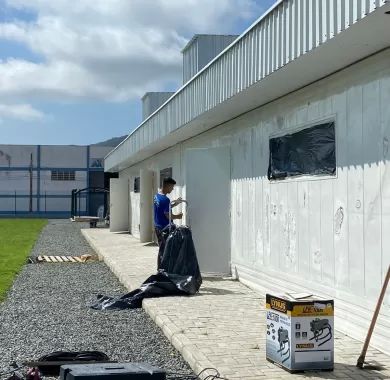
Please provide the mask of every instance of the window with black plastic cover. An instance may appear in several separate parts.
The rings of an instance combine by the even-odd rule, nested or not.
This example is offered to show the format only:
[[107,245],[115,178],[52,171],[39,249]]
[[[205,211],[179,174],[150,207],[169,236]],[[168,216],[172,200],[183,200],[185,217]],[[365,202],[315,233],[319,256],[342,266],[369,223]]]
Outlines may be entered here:
[[335,132],[335,122],[326,122],[328,123],[319,124],[299,131],[295,133],[289,134],[279,137],[271,138],[269,142],[270,154],[269,161],[268,176],[269,180],[278,180],[296,176],[311,175],[336,175],[336,155]]
[[136,177],[135,179],[134,177],[134,190],[133,188],[134,193],[139,193],[140,191],[140,177]]

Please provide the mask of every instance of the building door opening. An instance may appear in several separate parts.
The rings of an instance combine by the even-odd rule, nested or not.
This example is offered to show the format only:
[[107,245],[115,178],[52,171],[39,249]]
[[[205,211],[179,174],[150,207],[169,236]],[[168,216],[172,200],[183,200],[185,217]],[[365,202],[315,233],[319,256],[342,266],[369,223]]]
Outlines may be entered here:
[[188,213],[187,222],[191,227],[200,267],[202,273],[223,274],[229,274],[231,257],[230,236],[230,147],[220,147],[219,148],[197,149],[190,149],[186,151],[185,161],[186,179],[186,198],[188,202]]
[[129,227],[128,200],[129,186],[129,182],[128,178],[119,178],[115,179],[113,177],[110,181],[110,232],[117,232],[128,231]]

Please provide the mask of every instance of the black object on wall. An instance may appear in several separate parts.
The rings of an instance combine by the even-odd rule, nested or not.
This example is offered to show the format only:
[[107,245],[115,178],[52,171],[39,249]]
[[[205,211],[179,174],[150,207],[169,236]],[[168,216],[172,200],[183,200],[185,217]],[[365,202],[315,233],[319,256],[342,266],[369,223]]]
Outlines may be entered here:
[[269,145],[270,151],[268,174],[269,180],[285,179],[283,178],[304,175],[335,175],[336,167],[335,122],[330,122],[311,127],[292,134],[287,135],[270,139]]
[[136,177],[134,180],[134,193],[140,193],[140,177]]

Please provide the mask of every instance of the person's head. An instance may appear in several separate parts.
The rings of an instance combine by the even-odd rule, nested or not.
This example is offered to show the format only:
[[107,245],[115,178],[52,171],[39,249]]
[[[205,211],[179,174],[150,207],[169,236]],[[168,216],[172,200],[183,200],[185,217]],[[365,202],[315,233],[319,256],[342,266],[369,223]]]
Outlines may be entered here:
[[173,191],[174,185],[175,187],[176,182],[173,178],[169,177],[167,177],[163,179],[162,190],[163,193],[165,194],[169,194]]

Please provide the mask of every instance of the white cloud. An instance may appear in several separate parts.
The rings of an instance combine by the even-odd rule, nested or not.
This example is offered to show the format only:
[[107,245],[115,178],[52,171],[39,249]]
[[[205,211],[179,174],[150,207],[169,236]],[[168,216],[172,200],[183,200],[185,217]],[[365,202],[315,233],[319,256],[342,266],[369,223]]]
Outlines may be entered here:
[[34,108],[28,104],[0,104],[0,120],[7,119],[15,119],[25,121],[33,121],[40,120],[44,119],[45,115],[40,111]]
[[0,63],[0,99],[12,97],[19,99],[76,99],[80,98],[122,101],[142,96],[145,91],[161,90],[166,83],[179,82],[181,75],[181,56],[180,51],[193,33],[231,33],[236,23],[256,14],[261,15],[255,0],[79,0],[71,3],[67,0],[8,0],[7,4],[11,7],[31,10],[37,14],[36,20],[28,23],[20,21],[9,23],[0,23],[0,37],[22,43],[43,58],[43,63],[35,63],[21,60],[9,59]]

